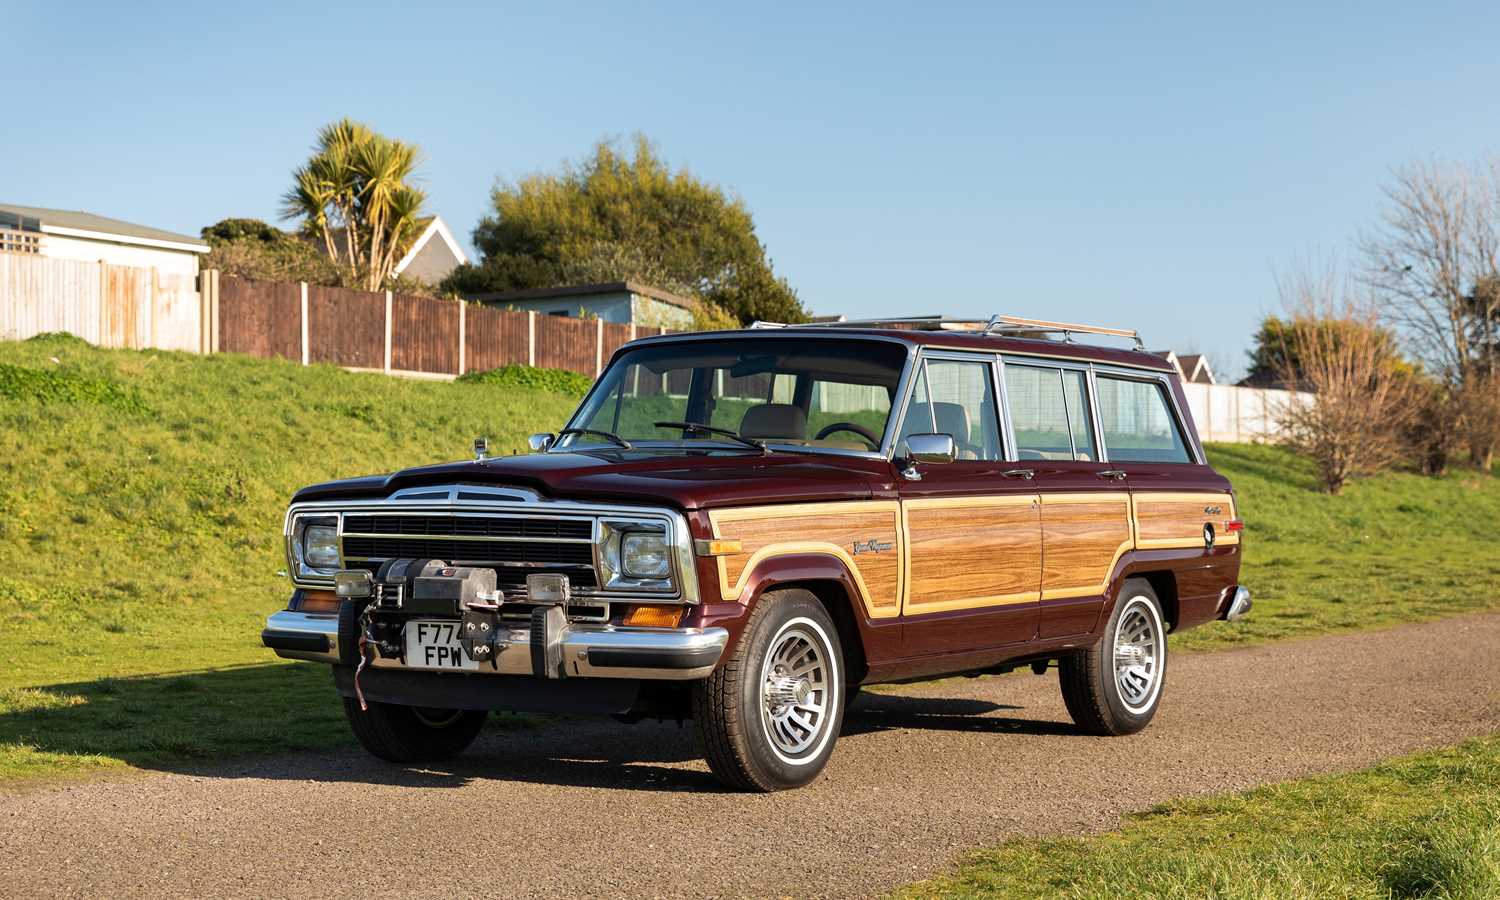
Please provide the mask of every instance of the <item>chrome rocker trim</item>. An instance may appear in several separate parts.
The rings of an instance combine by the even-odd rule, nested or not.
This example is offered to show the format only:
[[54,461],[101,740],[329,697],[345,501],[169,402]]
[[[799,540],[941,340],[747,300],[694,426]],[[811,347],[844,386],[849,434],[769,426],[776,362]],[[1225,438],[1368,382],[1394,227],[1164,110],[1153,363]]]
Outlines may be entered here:
[[[713,671],[727,643],[728,631],[721,627],[668,629],[573,623],[565,628],[560,638],[565,676],[570,677],[660,680],[692,680],[705,678]],[[262,634],[263,643],[284,658],[338,664],[338,617],[334,614],[284,610],[271,615]],[[533,675],[529,627],[511,627],[504,630],[497,669],[485,663],[479,669],[459,672],[408,667],[393,659],[375,659],[372,667],[441,676],[464,675]]]

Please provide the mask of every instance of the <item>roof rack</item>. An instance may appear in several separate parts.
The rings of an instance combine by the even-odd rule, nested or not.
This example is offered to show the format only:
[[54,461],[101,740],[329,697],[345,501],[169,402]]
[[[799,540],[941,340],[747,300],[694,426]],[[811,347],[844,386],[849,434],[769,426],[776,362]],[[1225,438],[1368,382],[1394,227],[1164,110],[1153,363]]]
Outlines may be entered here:
[[[1134,349],[1144,351],[1145,347],[1138,331],[1024,318],[1005,315],[995,315],[987,319],[952,318],[940,316],[926,316],[877,318],[831,322],[809,323],[790,327],[823,328],[861,328],[898,327],[924,331],[954,331],[977,332],[982,335],[1000,335],[1020,337],[1061,334],[1065,342],[1073,342],[1073,334],[1092,334],[1126,338],[1134,342]],[[789,327],[783,323],[756,321],[751,328],[778,328]]]

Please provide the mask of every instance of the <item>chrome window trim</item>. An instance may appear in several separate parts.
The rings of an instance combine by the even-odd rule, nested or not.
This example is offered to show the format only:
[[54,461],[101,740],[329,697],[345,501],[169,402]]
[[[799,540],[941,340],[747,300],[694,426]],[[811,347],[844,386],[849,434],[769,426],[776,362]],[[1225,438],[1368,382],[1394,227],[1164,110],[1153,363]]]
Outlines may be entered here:
[[1004,362],[1002,354],[995,354],[991,365],[992,377],[997,387],[1000,400],[1001,427],[1004,445],[1004,459],[1008,462],[1019,462],[1019,457],[1011,413],[1010,398],[1004,376]]
[[[671,590],[599,585],[578,595],[602,601],[614,599],[646,603],[676,603],[697,604],[701,599],[687,518],[675,510],[653,507],[543,500],[527,490],[528,499],[521,502],[493,502],[459,498],[459,493],[482,493],[486,490],[464,485],[400,490],[385,498],[307,501],[290,505],[285,515],[283,529],[290,575],[295,588],[328,589],[332,587],[332,572],[325,578],[304,578],[297,569],[292,544],[295,518],[306,515],[334,515],[337,520],[341,568],[343,564],[344,515],[377,513],[386,514],[512,515],[557,520],[591,520],[591,539],[540,539],[546,541],[592,544],[594,572],[601,576],[601,518],[641,520],[664,523],[675,552]],[[429,494],[447,490],[448,501],[400,499],[403,493],[417,492]],[[455,536],[389,535],[393,539],[450,538]],[[482,538],[478,541],[500,542],[525,540],[520,538]],[[494,489],[500,495],[521,493],[507,489]],[[356,536],[372,536],[359,531]]]
[[[1145,374],[1136,370],[1113,366],[1098,365],[1090,367],[1096,374],[1090,388],[1097,392],[1097,375],[1130,381],[1155,383],[1166,398],[1168,411],[1188,451],[1189,460],[1185,462],[1159,461],[1126,461],[1139,464],[1158,465],[1206,465],[1206,455],[1202,447],[1200,438],[1195,429],[1189,429],[1177,399],[1176,392],[1172,390],[1171,374],[1166,372]],[[1102,426],[1102,417],[1098,417],[1098,432],[1101,455],[1105,461],[1110,460]],[[1096,411],[1098,407],[1097,393],[1091,402]]]
[[[991,399],[996,403],[997,425],[1001,445],[999,459],[985,462],[1011,461],[1012,436],[1008,433],[1008,404],[999,381],[995,377],[994,366],[998,363],[999,353],[979,350],[934,348],[920,346],[904,377],[909,376],[909,389],[903,397],[898,413],[892,417],[892,430],[887,451],[884,458],[894,461],[894,440],[901,432],[910,403],[910,394],[914,388],[917,369],[925,371],[928,360],[942,360],[983,364],[989,370]],[[930,378],[925,381],[929,410],[932,406]],[[935,418],[932,427],[936,429]]]

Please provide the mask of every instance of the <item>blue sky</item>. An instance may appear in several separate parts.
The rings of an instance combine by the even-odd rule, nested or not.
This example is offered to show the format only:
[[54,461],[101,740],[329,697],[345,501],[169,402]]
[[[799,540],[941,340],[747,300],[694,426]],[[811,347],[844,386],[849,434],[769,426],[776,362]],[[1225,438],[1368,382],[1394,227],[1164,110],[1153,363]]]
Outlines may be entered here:
[[812,310],[860,315],[1009,313],[1141,328],[1151,346],[1199,350],[1237,370],[1258,317],[1277,308],[1273,271],[1299,256],[1347,256],[1352,236],[1376,220],[1390,169],[1416,157],[1472,159],[1500,151],[1500,4],[1235,5],[1138,5],[737,4],[721,11],[706,4],[301,4],[187,5],[8,2],[6,8],[7,135],[0,201],[79,209],[190,233],[227,215],[274,219],[278,198],[322,123],[347,114],[423,147],[430,203],[466,241],[494,181],[554,167],[604,137],[646,132],[669,160],[742,195],[776,264]]

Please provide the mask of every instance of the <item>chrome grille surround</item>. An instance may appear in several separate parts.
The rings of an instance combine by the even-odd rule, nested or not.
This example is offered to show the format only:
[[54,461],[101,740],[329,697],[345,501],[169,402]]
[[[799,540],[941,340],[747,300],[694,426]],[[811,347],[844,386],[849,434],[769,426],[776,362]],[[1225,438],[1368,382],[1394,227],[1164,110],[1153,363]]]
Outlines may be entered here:
[[[584,503],[545,499],[526,489],[452,485],[402,489],[383,499],[316,501],[291,505],[283,522],[287,559],[294,586],[324,590],[332,587],[334,569],[310,569],[298,563],[295,543],[299,517],[334,518],[339,532],[340,568],[376,565],[391,554],[495,568],[502,581],[518,585],[530,571],[560,571],[574,576],[575,595],[581,599],[618,600],[639,603],[698,603],[699,595],[691,539],[684,516],[667,508]],[[674,552],[671,576],[659,582],[639,582],[615,577],[603,567],[604,542],[632,522],[654,530],[664,528]],[[472,559],[461,554],[470,547]]]

